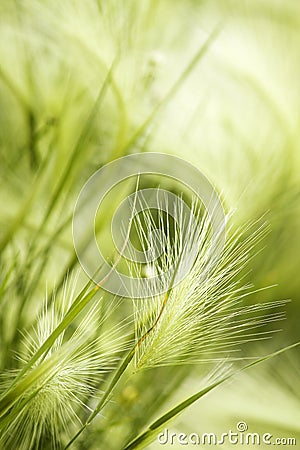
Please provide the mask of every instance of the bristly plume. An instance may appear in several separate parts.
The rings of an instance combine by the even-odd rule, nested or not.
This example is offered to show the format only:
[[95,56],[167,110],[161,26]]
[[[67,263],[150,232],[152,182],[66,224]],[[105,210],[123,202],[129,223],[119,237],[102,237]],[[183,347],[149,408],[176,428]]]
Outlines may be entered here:
[[[100,300],[97,300],[82,317],[79,324],[71,334],[65,337],[66,332],[61,333],[47,353],[42,356],[32,368],[29,377],[35,375],[35,371],[41,370],[40,375],[30,387],[24,391],[10,412],[11,420],[1,429],[1,448],[16,448],[23,450],[46,448],[57,449],[61,444],[61,434],[66,436],[73,425],[80,422],[79,411],[89,409],[89,404],[96,394],[105,373],[114,369],[118,362],[120,355],[127,347],[124,337],[120,331],[123,326],[111,329],[107,332],[103,331],[99,338],[99,326],[103,326],[104,322],[107,318],[107,314],[101,317]],[[67,310],[72,304],[76,282],[72,280],[71,294],[65,286],[62,300],[57,296],[50,306],[44,305],[35,325],[30,332],[23,335],[23,350],[17,355],[20,362],[20,368],[16,370],[7,372],[2,375],[1,390],[8,388],[22,369],[55,329],[61,322]]]
[[[181,252],[180,248],[190,249],[197,248],[198,252],[192,268],[181,282],[162,295],[153,295],[146,299],[134,300],[136,345],[135,362],[136,369],[158,366],[212,361],[233,360],[241,358],[236,353],[243,343],[268,338],[273,331],[267,331],[265,327],[268,323],[285,318],[282,308],[286,302],[280,301],[248,305],[243,304],[245,297],[253,293],[253,286],[243,282],[249,261],[255,254],[255,245],[262,240],[267,230],[266,224],[249,224],[242,230],[231,231],[219,260],[205,272],[208,263],[211,238],[208,214],[204,211],[196,212],[196,204],[192,209],[198,219],[198,226],[191,226],[192,222],[183,216],[178,202],[178,217],[188,223],[184,237],[180,236],[180,226],[176,232],[170,232],[166,216],[161,213],[159,221],[164,231],[164,254],[158,262],[149,264],[152,273],[161,271],[176,264],[176,259],[182,257],[188,260],[189,252]],[[149,211],[145,211],[139,221],[139,235],[145,249],[149,249],[152,243],[151,238],[155,224],[151,221]],[[179,261],[184,266],[186,261]],[[262,331],[256,331],[260,326]]]

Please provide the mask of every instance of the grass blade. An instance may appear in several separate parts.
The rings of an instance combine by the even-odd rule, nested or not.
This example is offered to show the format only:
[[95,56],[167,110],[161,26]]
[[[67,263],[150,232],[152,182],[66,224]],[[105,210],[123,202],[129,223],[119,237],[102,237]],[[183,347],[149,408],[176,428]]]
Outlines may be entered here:
[[147,430],[142,433],[136,438],[123,448],[126,450],[130,450],[142,448],[145,448],[145,445],[150,443],[156,438],[157,434],[164,425],[177,416],[187,408],[209,392],[235,376],[236,374],[248,369],[249,368],[274,357],[299,345],[300,345],[300,341],[289,346],[267,355],[256,360],[246,365],[240,369],[223,377],[222,379],[215,382],[191,396],[164,414],[150,425]]

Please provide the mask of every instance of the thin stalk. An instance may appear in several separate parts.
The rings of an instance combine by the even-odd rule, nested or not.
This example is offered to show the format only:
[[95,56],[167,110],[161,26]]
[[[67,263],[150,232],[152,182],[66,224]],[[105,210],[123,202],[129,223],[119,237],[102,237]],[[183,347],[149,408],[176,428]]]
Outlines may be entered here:
[[123,374],[131,362],[137,350],[142,343],[147,338],[157,325],[162,315],[165,308],[170,295],[170,293],[180,265],[182,253],[181,253],[176,267],[173,274],[170,284],[169,288],[164,297],[161,308],[156,319],[152,325],[144,334],[138,341],[125,357],[112,379],[107,389],[104,393],[98,404],[85,423],[79,430],[73,438],[72,438],[64,449],[64,450],[68,449],[71,445],[82,433],[91,423],[93,420],[99,413],[105,405],[109,397],[118,383]]
[[123,252],[129,240],[132,221],[133,221],[139,180],[138,176],[137,181],[134,202],[132,211],[126,236],[123,247],[115,262],[108,273],[104,277],[96,286],[86,294],[86,293],[91,281],[85,286],[79,294],[61,322],[41,346],[24,367],[17,377],[15,379],[12,384],[0,400],[0,415],[12,406],[12,402],[17,401],[13,395],[12,397],[12,392],[17,392],[20,384],[24,384],[30,378],[31,374],[30,372],[25,379],[18,382],[32,367],[35,362],[42,357],[44,359],[48,352],[49,352],[55,341],[60,335],[80,313],[84,308],[92,299],[107,280],[112,272],[115,268],[120,260]]
[[111,81],[112,73],[115,66],[115,60],[108,72],[106,77],[100,90],[98,96],[90,113],[82,131],[74,148],[71,154],[68,162],[65,168],[53,195],[42,222],[37,232],[34,240],[32,245],[34,245],[37,238],[47,223],[61,194],[72,171],[74,164],[80,153],[80,150],[86,139],[90,130],[91,125],[94,119],[96,113],[100,104],[103,99],[107,89]]
[[208,37],[207,39],[193,57],[192,59],[162,100],[156,105],[142,125],[138,129],[128,142],[122,153],[126,153],[129,149],[133,147],[138,139],[142,135],[158,113],[172,98],[186,79],[194,69],[200,60],[202,59],[209,49],[211,45],[217,37],[220,31],[220,26],[217,26]]
[[281,354],[284,352],[300,345],[300,341],[296,343],[260,358],[248,364],[234,372],[227,375],[198,392],[177,405],[151,424],[146,431],[143,432],[127,445],[125,446],[123,450],[132,450],[140,448],[145,448],[146,443],[150,443],[154,439],[161,427],[180,414],[184,410],[205,395],[214,389],[235,376],[235,375],[248,369],[258,364]]
[[44,178],[42,176],[52,154],[49,152],[46,157],[42,164],[39,168],[34,180],[31,188],[22,206],[7,230],[0,242],[0,251],[3,252],[6,247],[9,243],[21,224],[23,223],[25,218],[29,212],[36,195],[39,191],[40,184]]

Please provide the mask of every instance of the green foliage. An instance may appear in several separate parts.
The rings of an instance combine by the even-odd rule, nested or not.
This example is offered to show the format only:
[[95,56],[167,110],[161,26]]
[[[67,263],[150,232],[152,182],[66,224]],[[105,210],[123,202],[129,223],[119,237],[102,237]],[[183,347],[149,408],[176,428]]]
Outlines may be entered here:
[[[228,406],[231,396],[225,382],[232,378],[231,388],[244,405],[242,413],[260,430],[290,432],[300,440],[299,427],[283,418],[299,407],[299,348],[282,354],[299,336],[300,163],[299,150],[300,88],[299,84],[300,8],[296,1],[271,0],[208,2],[157,0],[119,2],[115,0],[2,1],[0,5],[0,350],[0,449],[16,450],[77,448],[81,450],[159,447],[153,444],[161,427],[184,412],[180,423],[184,432],[196,410],[197,416],[209,418],[211,424],[223,432],[234,414]],[[138,300],[117,299],[88,280],[79,265],[72,241],[72,217],[76,199],[85,180],[104,164],[132,153],[149,151],[172,153],[192,162],[207,175],[219,192],[228,215],[227,240],[222,257],[203,283],[200,277],[208,258],[210,231],[205,213],[200,210],[196,229],[189,228],[187,245],[200,247],[196,263],[180,285],[166,288],[166,294]],[[158,223],[166,231],[165,253],[155,266],[148,260],[142,276],[147,276],[147,270],[158,272],[175,262],[183,244],[164,216],[154,218],[150,213],[140,216],[132,229],[124,231],[145,250],[151,245],[152,233]],[[112,260],[121,265],[108,238],[114,206],[135,189],[129,184],[116,190],[98,218],[97,237]],[[268,392],[262,417],[252,392]],[[163,181],[150,176],[141,176],[140,185],[164,187]],[[278,396],[282,404],[274,418],[272,398]],[[136,274],[140,269],[130,262],[121,269]],[[165,184],[176,194],[180,188],[170,179]],[[219,423],[214,416],[216,407],[223,418]],[[246,375],[242,369],[253,367]]]

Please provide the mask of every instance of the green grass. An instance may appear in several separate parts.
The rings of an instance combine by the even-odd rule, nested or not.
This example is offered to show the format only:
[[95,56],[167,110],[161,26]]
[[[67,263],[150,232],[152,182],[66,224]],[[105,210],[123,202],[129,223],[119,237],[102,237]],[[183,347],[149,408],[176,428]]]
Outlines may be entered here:
[[[171,0],[117,2],[96,0],[51,2],[2,0],[0,10],[0,306],[0,448],[14,450],[75,448],[82,450],[105,449],[158,448],[157,435],[166,425],[182,431],[198,431],[196,417],[208,431],[224,432],[245,417],[253,430],[300,438],[299,429],[288,411],[298,411],[299,347],[289,348],[299,341],[299,258],[300,240],[299,117],[299,36],[300,10],[297,1],[250,1],[223,0],[219,3]],[[218,264],[203,283],[201,273],[206,262],[210,237],[209,219],[199,208],[199,232],[192,228],[187,239],[189,247],[201,243],[197,260],[180,286],[168,286],[165,294],[141,300],[116,298],[88,279],[77,259],[72,238],[72,219],[75,203],[82,186],[95,171],[122,156],[151,151],[180,156],[190,162],[209,178],[220,196],[228,220],[226,245]],[[110,223],[114,210],[127,194],[134,194],[136,188],[160,187],[181,195],[182,186],[170,179],[144,175],[113,190],[97,217],[97,241],[111,261],[122,270],[147,276],[147,270],[163,271],[180,258],[180,237],[164,215],[143,214],[125,234],[124,241],[138,242],[144,252],[152,242],[151,234],[158,224],[165,231],[165,253],[156,264],[141,268],[118,257],[110,239]],[[264,392],[263,415],[259,406]],[[193,203],[185,190],[182,195]],[[277,397],[281,407],[273,405]]]

